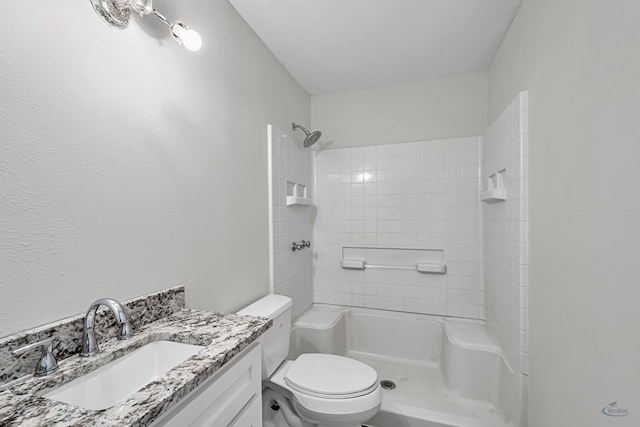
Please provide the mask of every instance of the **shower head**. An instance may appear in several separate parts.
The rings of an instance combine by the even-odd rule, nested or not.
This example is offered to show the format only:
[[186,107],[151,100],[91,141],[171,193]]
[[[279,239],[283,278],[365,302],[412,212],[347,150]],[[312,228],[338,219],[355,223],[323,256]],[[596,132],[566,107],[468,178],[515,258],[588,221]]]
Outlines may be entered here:
[[310,132],[302,126],[294,123],[292,123],[292,130],[295,130],[294,131],[298,128],[302,129],[306,135],[306,137],[303,143],[303,145],[306,149],[316,143],[321,136],[323,134],[319,131],[316,131]]

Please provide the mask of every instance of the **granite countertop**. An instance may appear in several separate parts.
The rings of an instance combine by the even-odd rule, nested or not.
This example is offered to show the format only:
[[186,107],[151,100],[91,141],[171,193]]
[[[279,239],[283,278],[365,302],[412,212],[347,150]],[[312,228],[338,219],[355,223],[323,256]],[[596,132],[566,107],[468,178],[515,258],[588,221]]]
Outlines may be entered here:
[[[141,327],[132,338],[122,341],[98,338],[101,350],[100,354],[90,358],[70,357],[60,362],[60,371],[45,378],[38,378],[28,375],[0,386],[0,426],[143,426],[148,425],[222,367],[233,357],[249,345],[272,325],[272,319],[182,309],[166,317]],[[43,398],[39,394],[66,383],[140,347],[151,341],[165,340],[207,346],[198,353],[130,396],[127,400],[105,410],[89,410]]]

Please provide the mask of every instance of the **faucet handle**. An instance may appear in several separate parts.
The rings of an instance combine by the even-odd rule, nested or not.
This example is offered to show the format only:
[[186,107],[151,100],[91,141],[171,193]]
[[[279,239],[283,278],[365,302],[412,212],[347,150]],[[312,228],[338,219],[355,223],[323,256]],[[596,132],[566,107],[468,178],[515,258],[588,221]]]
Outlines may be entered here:
[[41,353],[40,358],[35,368],[34,376],[39,377],[46,376],[60,370],[55,356],[53,354],[54,338],[52,337],[18,348],[12,351],[11,354],[16,357],[21,355],[34,349],[41,348]]

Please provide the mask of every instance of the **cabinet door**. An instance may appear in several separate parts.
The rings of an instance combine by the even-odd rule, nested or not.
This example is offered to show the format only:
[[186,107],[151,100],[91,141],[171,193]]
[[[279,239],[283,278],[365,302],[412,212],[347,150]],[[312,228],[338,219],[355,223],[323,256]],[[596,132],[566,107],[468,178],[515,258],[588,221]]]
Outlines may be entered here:
[[[167,426],[172,427],[223,427],[234,425],[246,427],[253,424],[257,427],[261,427],[261,361],[261,352],[260,345],[256,344],[233,358],[222,370],[189,394],[170,412],[153,423],[153,427]],[[259,416],[258,422],[256,422],[254,402],[258,402],[257,412]],[[245,414],[250,424],[238,423]]]
[[255,396],[236,418],[232,422],[228,427],[262,427],[262,410],[261,406],[262,400],[260,393],[256,396]]

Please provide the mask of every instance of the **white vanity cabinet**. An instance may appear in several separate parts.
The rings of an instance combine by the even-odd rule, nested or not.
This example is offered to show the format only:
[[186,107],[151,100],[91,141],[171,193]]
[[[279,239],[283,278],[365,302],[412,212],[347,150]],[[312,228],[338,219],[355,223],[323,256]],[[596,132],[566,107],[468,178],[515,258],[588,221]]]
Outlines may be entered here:
[[177,404],[153,423],[151,427],[185,427],[189,426],[198,427],[262,427],[261,388],[261,348],[259,343],[253,343],[230,361],[219,371],[190,393]]

